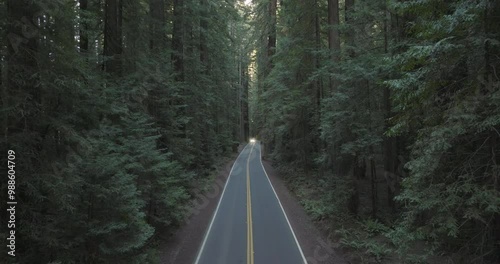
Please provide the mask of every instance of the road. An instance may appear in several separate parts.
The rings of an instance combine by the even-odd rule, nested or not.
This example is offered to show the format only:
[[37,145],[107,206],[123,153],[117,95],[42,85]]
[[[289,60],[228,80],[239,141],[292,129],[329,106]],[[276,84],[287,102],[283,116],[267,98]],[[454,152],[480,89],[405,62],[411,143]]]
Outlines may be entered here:
[[257,142],[249,142],[242,151],[234,163],[213,217],[208,227],[194,264],[281,264],[300,264],[307,263],[284,210],[264,169],[261,159],[261,145]]

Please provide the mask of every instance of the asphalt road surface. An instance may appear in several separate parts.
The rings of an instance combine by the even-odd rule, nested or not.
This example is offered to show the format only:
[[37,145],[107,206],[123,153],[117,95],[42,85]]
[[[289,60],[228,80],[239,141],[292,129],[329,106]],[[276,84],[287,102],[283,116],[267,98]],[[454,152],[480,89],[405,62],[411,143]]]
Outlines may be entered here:
[[299,264],[307,263],[283,208],[262,165],[261,158],[261,145],[257,142],[251,142],[245,147],[236,160],[232,168],[214,215],[209,225],[195,260],[195,264],[286,264]]

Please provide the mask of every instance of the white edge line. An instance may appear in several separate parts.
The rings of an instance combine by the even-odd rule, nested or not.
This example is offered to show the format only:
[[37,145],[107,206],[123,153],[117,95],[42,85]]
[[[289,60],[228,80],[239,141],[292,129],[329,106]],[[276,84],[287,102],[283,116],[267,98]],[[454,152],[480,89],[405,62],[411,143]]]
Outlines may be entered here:
[[304,262],[304,264],[308,264],[297,238],[294,232],[289,220],[283,207],[275,190],[271,181],[270,180],[268,175],[262,162],[261,147],[260,141],[259,143],[259,157],[261,165],[270,184],[277,200],[281,208],[287,222],[290,228],[292,234],[295,240],[297,246],[300,252]]
[[205,234],[205,236],[201,247],[198,252],[197,257],[194,264],[198,264],[208,237],[215,219],[219,209],[219,207],[223,198],[226,188],[232,174],[233,169],[239,158],[249,144],[247,143],[244,148],[239,154],[235,160],[230,171],[227,179],[222,193],[216,208],[215,213],[214,213],[208,229]]

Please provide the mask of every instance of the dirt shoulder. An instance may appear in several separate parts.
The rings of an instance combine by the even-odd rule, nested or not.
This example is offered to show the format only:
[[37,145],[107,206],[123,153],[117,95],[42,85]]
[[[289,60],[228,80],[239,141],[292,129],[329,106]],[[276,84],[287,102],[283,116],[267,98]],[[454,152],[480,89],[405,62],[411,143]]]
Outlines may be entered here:
[[162,243],[159,249],[161,251],[160,256],[160,263],[165,264],[190,264],[194,263],[197,254],[207,228],[211,220],[223,190],[226,181],[232,167],[237,157],[244,147],[244,145],[240,145],[237,152],[220,168],[214,181],[209,184],[204,190],[199,191],[195,191],[195,197],[193,201],[193,207],[190,212],[184,225],[177,230],[172,236]]
[[268,175],[279,198],[301,247],[304,254],[309,264],[342,264],[347,263],[341,255],[337,252],[338,244],[334,243],[328,239],[327,235],[320,232],[320,231],[315,225],[297,199],[288,189],[279,173],[274,169],[269,161],[263,160],[263,164]]
[[[236,154],[219,172],[216,179],[205,192],[200,192],[195,200],[195,209],[191,210],[191,215],[186,223],[178,230],[160,247],[162,264],[189,264],[193,263],[196,257],[198,250],[217,205],[226,181],[232,166],[236,158]],[[294,195],[290,193],[283,180],[274,168],[272,167],[270,162],[264,160],[263,164],[284,209],[305,256],[309,264],[343,264],[347,262],[336,251],[338,245],[333,243],[328,239],[326,234],[322,234],[309,217]],[[241,145],[239,151],[243,148]]]

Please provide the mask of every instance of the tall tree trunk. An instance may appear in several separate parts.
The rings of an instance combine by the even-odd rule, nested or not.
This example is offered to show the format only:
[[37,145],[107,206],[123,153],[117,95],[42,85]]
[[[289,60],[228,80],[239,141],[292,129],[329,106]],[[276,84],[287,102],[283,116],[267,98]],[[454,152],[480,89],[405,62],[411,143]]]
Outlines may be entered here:
[[[351,164],[352,168],[351,176],[352,186],[353,191],[350,198],[351,204],[351,208],[354,204],[359,206],[359,179],[365,177],[366,167],[365,159],[359,157],[360,154],[356,152]],[[345,36],[349,58],[354,58],[355,54],[352,48],[355,45],[354,40],[353,30],[348,30]],[[346,0],[345,3],[344,15],[346,24],[351,22],[354,10],[354,0]],[[357,212],[358,207],[350,209],[351,213]],[[356,82],[353,82],[353,85],[356,85]],[[349,159],[347,156],[345,159]]]
[[[387,201],[388,205],[393,211],[396,209],[394,199],[399,182],[397,173],[398,159],[397,138],[385,136],[384,139],[384,176],[386,180],[387,186]],[[387,131],[390,127],[389,119],[394,115],[392,109],[390,98],[390,90],[388,86],[385,86],[383,95],[384,105],[385,119],[384,130]],[[384,52],[388,54],[389,28],[389,21],[392,21],[391,15],[386,9],[385,13],[384,26]]]
[[[340,37],[338,29],[339,23],[339,0],[328,0],[328,45],[331,56],[330,58],[335,67],[340,60]],[[333,167],[332,168],[333,173],[340,175],[342,174],[340,164],[336,164],[339,157],[337,149],[340,147],[336,144],[332,144],[329,148],[329,160],[328,164]],[[331,95],[337,90],[338,82],[334,78],[330,77],[329,80],[329,89],[328,94]]]
[[88,26],[86,20],[87,16],[85,12],[87,12],[88,8],[88,0],[79,0],[80,10],[80,17],[82,20],[80,25],[80,29],[79,33],[80,41],[79,45],[81,54],[82,53],[86,53],[89,49],[88,32]]
[[277,0],[270,0],[268,9],[269,11],[269,18],[270,20],[268,38],[267,49],[268,61],[268,65],[267,72],[269,73],[273,67],[274,65],[272,61],[272,57],[275,53],[276,45],[277,38],[276,40],[276,25],[277,21],[276,17],[277,7]]
[[207,44],[208,22],[208,10],[209,6],[207,0],[200,0],[201,9],[200,28],[200,36],[199,45],[200,59],[202,70],[204,73],[208,73],[209,66],[208,63],[208,49]]
[[238,67],[240,79],[239,78],[238,97],[239,121],[239,134],[238,136],[241,142],[246,142],[249,138],[249,125],[248,102],[249,76],[248,64],[247,59],[245,59],[246,54],[246,50],[241,44],[238,51]]
[[243,90],[243,99],[241,100],[242,108],[243,133],[243,138],[248,141],[249,135],[249,113],[248,102],[249,82],[249,78],[248,67],[244,66],[242,70],[243,78],[242,88]]
[[[493,169],[492,168],[493,174],[493,187],[497,192],[500,192],[500,173],[498,168],[500,164],[500,155],[497,155],[498,149],[498,141],[500,137],[496,131],[491,131],[491,145],[490,149],[492,157]],[[495,213],[492,228],[494,231],[494,240],[497,250],[498,254],[495,259],[500,262],[500,213]]]
[[372,218],[375,219],[377,218],[377,213],[378,209],[377,205],[378,199],[378,194],[377,179],[375,161],[373,157],[373,148],[371,145],[370,150],[371,154],[370,163],[371,184],[372,204]]
[[[316,112],[318,116],[315,125],[318,132],[320,128],[321,112],[321,101],[323,98],[323,87],[321,78],[317,78],[315,85]],[[315,47],[316,51],[321,51],[321,27],[320,20],[319,5],[318,0],[314,0],[315,4],[314,3],[315,9],[314,11],[315,17],[314,25],[315,29]],[[318,153],[325,148],[325,142],[319,137],[314,137],[313,151]],[[319,70],[321,66],[321,57],[319,52],[314,55],[315,59],[315,71]]]
[[[346,33],[346,42],[348,47],[346,49],[348,56],[351,58],[355,57],[354,44],[355,46],[354,35],[354,31],[349,29]],[[345,0],[345,22],[347,23],[351,22],[352,18],[353,18],[354,6],[355,0]]]
[[[330,52],[332,52],[332,59],[334,63],[338,63],[340,59],[340,37],[338,29],[339,23],[339,0],[328,0],[328,41]],[[334,92],[339,84],[334,79],[330,79],[330,92]]]
[[[375,154],[373,145],[369,146],[370,173],[371,177],[372,211],[372,216],[375,220],[377,216],[378,206],[377,208],[378,200],[378,188],[376,170],[375,157],[374,159]],[[372,114],[375,110],[372,104],[372,90],[371,83],[367,79],[366,84],[368,99],[368,113],[369,131],[373,131],[373,119]]]
[[[484,70],[483,89],[485,94],[492,93],[495,91],[494,83],[496,79],[498,85],[498,77],[495,69],[498,67],[498,60],[491,59],[492,56],[498,58],[499,53],[497,49],[492,48],[490,44],[491,40],[489,40],[484,43],[484,64],[485,72]],[[498,155],[499,143],[500,136],[498,132],[497,128],[493,127],[490,133],[490,146],[492,166],[492,175],[493,187],[499,194],[500,190],[500,155]],[[494,38],[493,36],[498,35],[499,28],[497,25],[498,16],[500,13],[500,4],[496,3],[492,3],[490,7],[484,10],[484,15],[483,28],[486,38]],[[496,261],[500,262],[500,213],[496,212],[494,215],[493,223],[491,229],[493,229],[493,238],[497,254],[494,257]]]
[[107,59],[104,64],[104,68],[106,72],[111,73],[116,76],[120,76],[121,74],[122,62],[122,58],[121,58],[123,50],[122,43],[122,0],[106,0],[105,7],[105,21],[104,44],[104,55]]
[[[315,42],[316,50],[319,51],[321,50],[321,33],[320,16],[319,11],[318,0],[315,0]],[[318,112],[319,112],[321,107],[320,103],[322,98],[323,98],[323,89],[320,77],[316,82],[316,103],[318,108]],[[318,69],[320,68],[320,55],[316,53],[315,58],[315,68]]]
[[364,160],[359,161],[359,156],[360,155],[356,154],[353,159],[353,177],[352,181],[351,186],[353,190],[350,197],[349,196],[348,205],[348,210],[351,214],[356,215],[358,214],[359,204],[360,203],[359,196],[359,192],[358,181],[360,177],[364,177],[364,175],[366,168],[358,164],[365,164]]
[[157,55],[161,52],[166,48],[166,44],[165,28],[166,24],[165,9],[165,4],[164,0],[149,0],[150,18],[151,16],[150,29],[151,34],[150,41],[150,49],[153,55]]
[[172,45],[173,52],[172,55],[172,62],[174,67],[175,77],[176,81],[184,81],[184,47],[183,43],[184,25],[184,9],[183,0],[174,0],[173,13],[173,22]]
[[[389,207],[393,210],[395,210],[394,195],[395,197],[398,182],[397,167],[398,162],[397,158],[398,154],[397,147],[397,138],[385,136],[384,139],[384,175],[387,185],[387,191],[388,195],[387,200]],[[387,131],[390,127],[389,118],[392,117],[392,109],[390,99],[390,92],[389,88],[385,87],[384,89],[385,123],[385,130]]]

